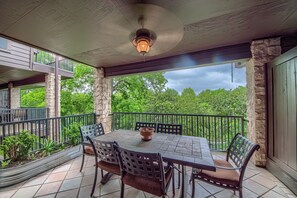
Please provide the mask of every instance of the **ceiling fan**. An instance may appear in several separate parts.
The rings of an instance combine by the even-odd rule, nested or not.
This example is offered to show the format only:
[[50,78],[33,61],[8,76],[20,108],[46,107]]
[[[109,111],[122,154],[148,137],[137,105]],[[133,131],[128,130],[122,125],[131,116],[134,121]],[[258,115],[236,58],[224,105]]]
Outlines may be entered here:
[[[159,6],[150,4],[133,4],[121,8],[118,17],[124,17],[124,18],[128,25],[121,24],[117,24],[119,28],[123,34],[122,41],[115,46],[116,50],[121,53],[138,56],[153,56],[161,54],[171,50],[182,40],[184,31],[182,22],[179,19],[179,18],[169,11]],[[114,32],[114,34],[119,35],[119,32]]]

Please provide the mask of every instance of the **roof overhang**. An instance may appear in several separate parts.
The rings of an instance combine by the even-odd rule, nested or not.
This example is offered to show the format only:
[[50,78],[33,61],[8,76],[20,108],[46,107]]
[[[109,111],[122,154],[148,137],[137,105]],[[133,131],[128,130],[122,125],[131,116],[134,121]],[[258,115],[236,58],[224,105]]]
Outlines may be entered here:
[[[221,53],[219,57],[224,61],[230,61],[238,55],[223,54],[224,48],[228,50],[235,46],[245,46],[240,49],[247,49],[245,45],[255,39],[287,35],[296,33],[297,27],[297,5],[295,0],[277,0],[257,1],[235,0],[224,1],[218,0],[211,2],[207,0],[195,1],[156,1],[150,0],[144,1],[146,5],[154,6],[144,6],[144,9],[134,9],[136,4],[143,2],[135,0],[101,1],[93,0],[86,2],[81,0],[71,1],[51,1],[47,0],[33,1],[28,0],[20,1],[8,1],[1,2],[0,11],[0,35],[34,46],[95,67],[105,67],[106,76],[161,70],[165,64],[169,64],[169,69],[174,69],[177,65],[181,68],[191,66],[182,62],[185,57],[189,56],[199,65],[205,65],[213,63],[219,63],[218,59],[212,59],[217,51]],[[157,39],[152,48],[153,56],[147,55],[144,63],[142,58],[136,51],[129,38],[132,32],[139,28],[137,22],[139,14],[143,14],[148,17],[146,28],[152,29],[157,34]],[[168,51],[164,50],[159,53],[153,52],[161,47],[158,41],[163,40],[168,41],[178,37],[174,27],[180,24],[183,26],[181,40]],[[245,51],[243,56],[238,58],[246,58],[249,52]],[[127,8],[130,12],[124,12]],[[174,17],[169,14],[164,13],[172,13]],[[163,28],[168,27],[170,31]],[[211,55],[207,58],[205,54]],[[128,70],[122,72],[119,70]]]

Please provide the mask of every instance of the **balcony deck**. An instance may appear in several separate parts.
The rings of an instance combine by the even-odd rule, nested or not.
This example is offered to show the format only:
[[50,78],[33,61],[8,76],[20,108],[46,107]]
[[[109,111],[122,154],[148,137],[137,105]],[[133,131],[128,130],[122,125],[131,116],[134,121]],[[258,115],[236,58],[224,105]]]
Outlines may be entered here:
[[[54,169],[39,175],[29,180],[14,186],[0,189],[0,198],[7,198],[46,197],[60,197],[90,197],[93,180],[94,170],[93,163],[94,157],[88,157],[82,173],[79,172],[81,157],[79,157],[71,161]],[[292,198],[296,197],[294,194],[269,172],[265,169],[256,167],[252,164],[249,164],[245,174],[243,196],[246,198],[250,197],[277,198]],[[205,197],[216,198],[224,197],[225,198],[234,198],[238,197],[238,194],[234,195],[232,191],[212,186],[200,181],[197,181],[195,196],[201,198]],[[105,186],[98,183],[94,196],[96,197],[109,198],[116,198],[120,196],[120,180],[118,176],[114,176]],[[125,197],[149,198],[154,197],[151,195],[127,186],[126,188]],[[214,152],[214,158],[224,159],[225,153]],[[191,189],[189,185],[188,194],[190,198],[191,193]],[[169,197],[173,197],[170,189],[169,193]],[[187,173],[190,175],[191,171],[189,167]],[[98,173],[99,181],[101,176]]]

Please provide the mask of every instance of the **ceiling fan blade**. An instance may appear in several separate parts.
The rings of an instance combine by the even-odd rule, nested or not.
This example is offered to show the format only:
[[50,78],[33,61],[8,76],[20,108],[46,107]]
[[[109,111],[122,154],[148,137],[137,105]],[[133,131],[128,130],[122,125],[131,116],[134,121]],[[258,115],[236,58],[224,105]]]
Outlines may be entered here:
[[[156,34],[156,39],[149,53],[147,53],[147,56],[154,56],[165,52],[170,50],[176,46],[181,40],[184,32],[182,23],[174,14],[167,10],[159,6],[150,4],[135,4],[131,5],[128,5],[122,8],[119,15],[115,15],[115,17],[121,17],[121,19],[117,19],[116,25],[107,28],[108,36],[114,38],[121,33],[122,33],[121,39],[119,38],[110,42],[115,46],[116,50],[125,54],[134,55],[139,55],[131,42],[131,34],[135,33],[138,29],[142,28],[141,23],[139,23],[139,19],[143,17],[143,28],[148,29]],[[115,20],[113,18],[113,23]]]
[[139,54],[136,49],[131,42],[129,42],[119,45],[116,47],[115,48],[117,51],[122,53],[131,55],[135,56],[139,56]]

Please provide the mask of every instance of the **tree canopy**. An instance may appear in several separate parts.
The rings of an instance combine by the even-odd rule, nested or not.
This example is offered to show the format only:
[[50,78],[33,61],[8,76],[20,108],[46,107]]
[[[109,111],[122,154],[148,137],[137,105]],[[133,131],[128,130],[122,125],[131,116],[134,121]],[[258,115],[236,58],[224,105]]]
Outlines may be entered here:
[[[113,78],[112,112],[144,112],[167,113],[202,114],[233,115],[246,115],[246,87],[238,87],[232,90],[221,89],[215,90],[204,90],[197,95],[192,88],[186,88],[180,93],[173,89],[166,87],[167,81],[162,72],[156,72],[152,73],[142,74],[118,77]],[[74,78],[61,81],[61,115],[67,115],[93,112],[93,86],[94,82],[93,73],[93,68],[80,64],[76,64],[74,71]],[[21,103],[23,107],[45,107],[45,88],[37,88],[30,90],[22,90]]]

